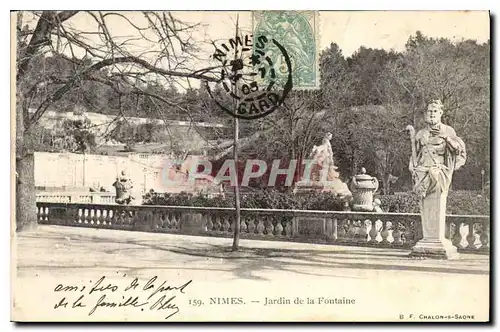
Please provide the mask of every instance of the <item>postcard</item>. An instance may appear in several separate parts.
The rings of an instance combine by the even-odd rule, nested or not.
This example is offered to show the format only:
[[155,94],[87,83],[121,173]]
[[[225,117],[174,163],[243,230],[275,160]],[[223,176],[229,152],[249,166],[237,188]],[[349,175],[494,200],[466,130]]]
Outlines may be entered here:
[[17,322],[490,322],[490,181],[491,177],[490,12],[481,11],[254,11],[20,11],[11,13],[12,218],[11,223],[11,320]]

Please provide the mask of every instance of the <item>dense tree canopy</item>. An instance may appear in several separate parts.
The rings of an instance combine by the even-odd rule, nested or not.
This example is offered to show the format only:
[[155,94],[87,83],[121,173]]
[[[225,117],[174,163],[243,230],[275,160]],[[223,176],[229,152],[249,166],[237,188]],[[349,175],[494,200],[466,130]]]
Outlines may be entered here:
[[[440,98],[446,106],[444,122],[452,126],[467,144],[468,160],[454,186],[463,189],[479,189],[482,168],[489,174],[490,162],[490,43],[480,44],[471,40],[453,43],[449,40],[429,38],[418,32],[409,38],[404,51],[398,52],[362,47],[347,58],[334,42],[320,54],[321,88],[316,91],[293,90],[282,107],[267,117],[254,121],[241,121],[242,157],[263,156],[269,159],[297,159],[306,158],[314,144],[318,144],[326,131],[333,133],[332,146],[340,173],[345,177],[353,175],[363,166],[383,181],[385,187],[388,176],[398,176],[397,189],[409,189],[410,177],[407,168],[410,146],[403,129],[409,124],[421,126],[421,113],[430,99]],[[230,157],[231,144],[224,143],[232,138],[232,118],[218,108],[203,87],[179,91],[175,86],[151,81],[143,84],[143,94],[124,94],[111,86],[85,80],[67,93],[52,106],[57,109],[70,110],[79,102],[89,111],[111,114],[192,121],[222,122],[227,128],[205,134],[212,139],[220,139],[221,145],[212,152],[219,158]],[[64,76],[74,70],[74,65],[59,55],[37,59],[29,75],[56,77]],[[121,130],[122,140],[155,141],[162,138],[152,136],[152,130],[144,127],[133,133]],[[108,77],[109,72],[104,68],[96,76]]]

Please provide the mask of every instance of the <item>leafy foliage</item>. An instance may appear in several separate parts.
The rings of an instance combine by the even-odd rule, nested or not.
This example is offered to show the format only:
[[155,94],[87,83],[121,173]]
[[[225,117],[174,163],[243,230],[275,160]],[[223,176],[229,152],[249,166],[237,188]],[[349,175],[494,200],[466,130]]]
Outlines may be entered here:
[[[487,196],[482,196],[477,193],[479,192],[458,190],[456,191],[450,191],[447,201],[447,214],[462,215],[490,215],[490,198]],[[400,194],[398,195],[383,195],[379,197],[382,203],[382,207],[385,211],[390,212],[419,213],[419,202],[418,197],[414,194]]]
[[[318,210],[341,211],[344,209],[345,200],[337,197],[329,193],[313,193],[306,195],[297,195],[275,191],[260,191],[247,194],[241,196],[241,208],[269,209],[287,209],[310,210]],[[144,205],[188,206],[207,207],[232,207],[234,203],[232,197],[223,197],[219,196],[213,197],[209,197],[203,194],[196,195],[187,193],[173,194],[168,194],[148,193],[144,198]]]
[[[296,195],[291,193],[272,191],[258,191],[241,196],[241,208],[268,209],[286,209],[332,211],[344,211],[346,201],[328,193],[312,193],[305,195]],[[192,194],[188,193],[172,194],[149,193],[144,196],[144,205],[184,206],[207,207],[233,207],[233,198],[220,196],[210,197],[204,194]],[[490,198],[486,196],[481,196],[474,192],[466,191],[451,191],[448,198],[447,213],[457,215],[490,215]],[[383,210],[387,212],[412,213],[419,213],[419,204],[418,197],[413,194],[399,194],[397,195],[382,195],[378,197],[381,201]]]
[[34,125],[33,129],[30,133],[30,137],[36,150],[41,151],[53,152],[54,151],[65,151],[77,153],[91,153],[96,146],[96,137],[91,128],[91,124],[88,119],[82,120],[68,120],[70,119],[64,121],[59,125],[51,129],[47,129],[39,125]]

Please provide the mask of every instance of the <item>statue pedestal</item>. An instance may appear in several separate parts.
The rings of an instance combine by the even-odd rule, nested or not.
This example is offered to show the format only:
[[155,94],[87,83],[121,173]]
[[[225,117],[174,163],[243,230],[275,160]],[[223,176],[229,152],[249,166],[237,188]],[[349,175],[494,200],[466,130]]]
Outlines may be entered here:
[[456,247],[452,245],[451,241],[447,239],[441,239],[423,238],[415,244],[409,257],[427,258],[446,259],[454,259],[458,258],[458,253]]
[[410,254],[410,257],[423,257],[443,259],[453,259],[458,257],[457,248],[452,245],[451,241],[445,238],[445,226],[447,192],[442,192],[438,190],[429,194],[421,200],[420,204],[421,218],[423,238],[415,244]]
[[295,187],[293,191],[296,194],[300,194],[312,192],[330,192],[340,197],[346,198],[352,196],[352,194],[345,183],[343,183],[340,179],[336,179],[333,181],[324,181],[326,182],[312,180],[306,181],[303,180],[296,183]]
[[324,184],[319,181],[300,181],[295,184],[295,187],[293,191],[293,192],[299,194],[308,192],[313,191],[319,192],[323,191],[324,187],[325,187]]

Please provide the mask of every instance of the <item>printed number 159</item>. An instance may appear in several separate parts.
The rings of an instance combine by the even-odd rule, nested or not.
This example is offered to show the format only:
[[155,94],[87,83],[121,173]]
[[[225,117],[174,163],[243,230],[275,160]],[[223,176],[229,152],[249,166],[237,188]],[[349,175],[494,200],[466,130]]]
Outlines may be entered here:
[[189,305],[196,306],[200,306],[204,303],[201,300],[197,299],[189,299]]

